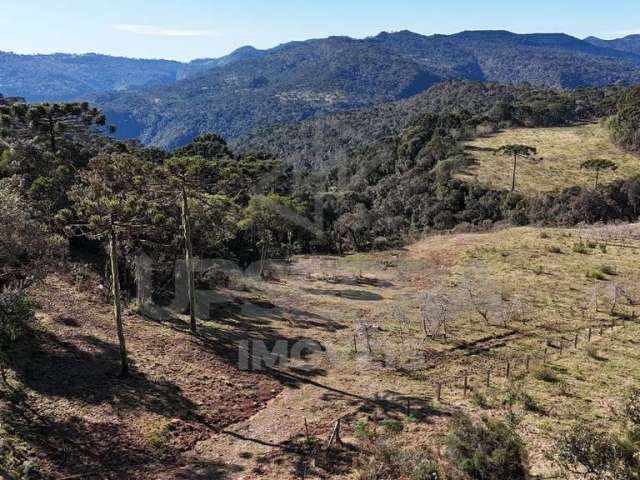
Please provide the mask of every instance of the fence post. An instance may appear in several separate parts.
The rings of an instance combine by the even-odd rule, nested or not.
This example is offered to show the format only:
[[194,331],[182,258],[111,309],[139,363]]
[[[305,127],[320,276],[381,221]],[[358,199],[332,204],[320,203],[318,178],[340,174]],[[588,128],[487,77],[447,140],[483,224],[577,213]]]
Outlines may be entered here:
[[525,363],[525,367],[527,374],[530,370],[530,355],[527,355]]
[[491,370],[489,369],[487,370],[486,379],[486,386],[489,387],[490,385],[490,376]]
[[575,336],[574,344],[574,348],[577,348],[578,346],[579,336],[577,333]]
[[440,403],[441,399],[442,383],[440,382],[438,382],[437,385],[437,399]]
[[543,364],[546,364],[547,363],[547,359],[548,347],[545,347],[544,351],[544,355]]
[[588,342],[591,342],[592,333],[592,329],[591,326],[588,330]]
[[353,341],[354,353],[357,353],[357,343],[356,336],[354,333],[353,337]]
[[468,378],[465,374],[464,381],[464,395],[466,398],[468,386]]
[[510,374],[511,366],[510,361],[507,361],[506,370],[506,378],[508,379],[510,378]]

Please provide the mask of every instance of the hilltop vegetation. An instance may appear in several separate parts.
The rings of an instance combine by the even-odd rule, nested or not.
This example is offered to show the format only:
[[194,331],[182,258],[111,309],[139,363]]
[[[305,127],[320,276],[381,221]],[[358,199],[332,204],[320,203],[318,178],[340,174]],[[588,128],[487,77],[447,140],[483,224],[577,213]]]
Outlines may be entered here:
[[459,178],[482,183],[501,190],[508,189],[511,183],[511,172],[509,159],[496,155],[497,149],[503,145],[516,144],[534,145],[538,151],[534,157],[519,163],[517,178],[517,191],[527,194],[556,191],[576,186],[584,188],[593,186],[595,174],[581,166],[587,159],[602,159],[614,162],[617,168],[615,172],[602,174],[601,183],[607,183],[640,175],[640,156],[623,151],[610,140],[610,133],[605,125],[595,124],[577,126],[546,128],[515,128],[475,139],[466,144],[466,150],[474,162],[460,174]]
[[328,115],[315,119],[263,128],[231,142],[238,149],[269,151],[288,164],[302,170],[324,170],[349,161],[350,157],[357,159],[367,150],[374,150],[386,142],[401,144],[403,135],[413,128],[419,128],[422,114],[459,115],[465,124],[455,135],[461,139],[495,131],[499,128],[522,127],[565,126],[575,122],[593,121],[613,114],[623,89],[614,87],[568,91],[558,91],[528,86],[515,86],[465,81],[450,81],[436,85],[425,92],[409,99],[359,111]]
[[126,93],[115,93],[99,96],[97,102],[120,128],[122,138],[136,137],[145,143],[171,148],[185,144],[198,134],[213,130],[231,140],[260,127],[312,118],[329,113],[356,109],[410,97],[427,89],[435,83],[450,79],[461,79],[518,84],[525,82],[538,86],[566,88],[607,85],[617,82],[632,83],[640,81],[640,55],[599,47],[566,35],[545,34],[519,35],[506,32],[465,32],[454,35],[424,36],[405,31],[380,35],[362,40],[340,37],[289,43],[264,51],[259,55],[211,70],[171,86]]

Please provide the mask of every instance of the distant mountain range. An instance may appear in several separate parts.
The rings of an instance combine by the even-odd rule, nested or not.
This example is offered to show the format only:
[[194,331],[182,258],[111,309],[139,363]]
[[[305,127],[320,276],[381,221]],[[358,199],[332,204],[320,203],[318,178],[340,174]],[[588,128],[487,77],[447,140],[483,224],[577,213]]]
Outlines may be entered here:
[[99,93],[174,84],[179,81],[206,69],[228,65],[236,61],[258,55],[260,51],[250,47],[244,47],[226,56],[216,59],[199,59],[185,64],[177,61],[136,59],[95,54],[74,55],[61,53],[48,55],[20,55],[9,52],[0,52],[0,92],[7,96],[21,96],[32,102],[53,101],[85,100]]
[[91,55],[20,56],[0,53],[0,91],[6,95],[19,95],[31,100],[82,98],[97,103],[117,127],[122,138],[138,138],[145,143],[171,148],[184,144],[200,133],[212,131],[233,139],[265,126],[298,121],[330,113],[353,110],[411,97],[442,81],[456,79],[513,84],[525,83],[561,89],[617,83],[640,83],[640,54],[636,48],[638,40],[634,37],[610,41],[593,38],[582,40],[563,34],[516,34],[505,31],[472,31],[451,35],[423,36],[406,30],[363,39],[336,37],[289,43],[267,50],[244,47],[223,58],[195,60],[187,64],[161,60],[137,60]]
[[605,40],[594,37],[587,37],[585,41],[594,45],[601,47],[613,49],[625,52],[629,52],[640,56],[640,34],[636,34],[634,35],[630,35],[623,38],[611,40]]

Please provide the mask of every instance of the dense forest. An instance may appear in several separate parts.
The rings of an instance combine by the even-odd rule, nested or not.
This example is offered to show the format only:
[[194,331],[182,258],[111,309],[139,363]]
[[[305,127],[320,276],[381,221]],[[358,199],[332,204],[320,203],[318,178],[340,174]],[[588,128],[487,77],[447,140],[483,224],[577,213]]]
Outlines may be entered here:
[[131,92],[114,92],[97,96],[96,102],[119,127],[120,138],[137,138],[144,143],[169,148],[183,145],[199,134],[214,131],[228,139],[234,139],[261,127],[318,117],[326,114],[364,108],[411,97],[442,81],[454,79],[520,84],[526,82],[541,87],[570,88],[609,85],[618,82],[632,84],[640,81],[640,56],[634,53],[598,46],[567,35],[553,34],[520,35],[502,31],[463,32],[458,34],[425,36],[406,31],[382,34],[361,40],[339,37],[288,43],[265,51],[242,51],[245,55],[238,61],[207,70],[170,86],[144,89]]

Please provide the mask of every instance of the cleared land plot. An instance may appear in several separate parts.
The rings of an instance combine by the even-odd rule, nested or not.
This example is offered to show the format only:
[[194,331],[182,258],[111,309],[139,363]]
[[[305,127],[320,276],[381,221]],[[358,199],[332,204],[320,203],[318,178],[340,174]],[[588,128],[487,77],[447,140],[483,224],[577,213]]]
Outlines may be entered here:
[[607,183],[618,178],[627,178],[640,173],[640,160],[638,156],[627,153],[611,143],[606,128],[598,124],[568,127],[531,129],[525,128],[509,129],[487,137],[478,138],[466,144],[466,152],[477,161],[461,174],[460,178],[467,180],[475,180],[499,189],[511,189],[512,159],[495,154],[495,150],[504,145],[511,144],[523,144],[536,147],[538,151],[536,158],[518,160],[518,166],[516,183],[518,191],[525,193],[550,192],[572,186],[593,186],[596,173],[580,168],[581,163],[590,159],[606,159],[617,163],[619,169],[615,172],[601,172],[600,183]]

